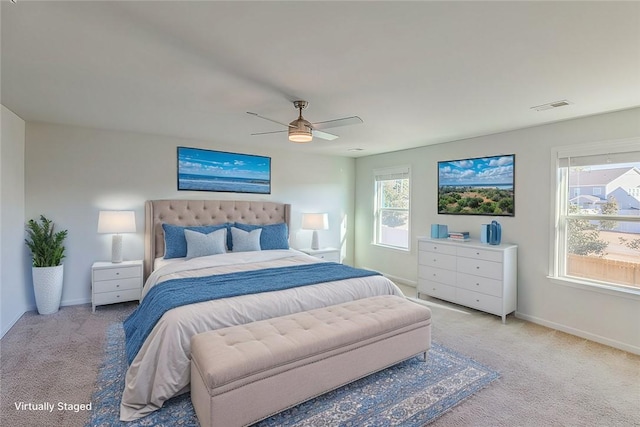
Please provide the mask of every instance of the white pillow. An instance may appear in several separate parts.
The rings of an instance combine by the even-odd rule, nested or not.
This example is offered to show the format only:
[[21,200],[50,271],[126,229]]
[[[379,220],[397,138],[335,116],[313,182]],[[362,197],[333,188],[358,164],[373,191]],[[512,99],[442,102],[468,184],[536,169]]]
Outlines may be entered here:
[[260,242],[260,238],[262,229],[255,229],[251,231],[245,231],[235,227],[231,227],[232,241],[232,248],[233,252],[257,251],[261,250]]
[[225,253],[226,239],[227,229],[223,228],[207,234],[185,229],[184,233],[187,245],[187,251],[186,258],[188,259],[205,256]]

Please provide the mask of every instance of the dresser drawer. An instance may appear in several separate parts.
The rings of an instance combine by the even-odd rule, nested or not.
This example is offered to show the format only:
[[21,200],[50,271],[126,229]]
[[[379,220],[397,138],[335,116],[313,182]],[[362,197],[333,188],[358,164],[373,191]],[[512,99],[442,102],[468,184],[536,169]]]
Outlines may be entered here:
[[93,299],[94,297],[93,305],[102,305],[122,302],[126,301],[139,300],[140,296],[140,289],[130,289],[121,291],[98,293],[94,294]]
[[94,292],[97,293],[109,292],[126,290],[135,289],[140,290],[140,280],[139,276],[134,278],[126,279],[111,280],[101,281],[95,281],[93,285],[94,287]]
[[120,279],[131,278],[138,277],[138,278],[142,276],[140,268],[136,266],[132,266],[126,267],[122,267],[114,268],[98,269],[94,269],[93,273],[93,277],[94,281],[98,281]]
[[501,315],[503,311],[502,307],[503,303],[502,299],[497,297],[458,288],[456,291],[456,302],[462,305],[483,311],[493,314]]
[[463,273],[457,273],[457,286],[464,289],[502,298],[503,290],[503,285],[501,281],[480,276]]
[[448,285],[455,286],[456,282],[456,272],[452,270],[448,270],[426,266],[419,266],[419,278],[444,284]]
[[457,258],[457,271],[463,273],[485,277],[497,280],[502,280],[503,270],[503,265],[502,263],[487,261],[464,258]]
[[418,255],[418,261],[420,265],[431,266],[444,269],[452,270],[456,270],[456,257],[453,255],[444,254],[435,252],[420,251]]
[[441,299],[449,301],[455,301],[456,287],[450,286],[440,283],[424,280],[426,279],[418,279],[418,292],[422,293]]
[[426,251],[454,255],[456,254],[456,247],[451,245],[442,244],[435,242],[419,241],[419,251]]
[[457,253],[457,255],[461,257],[477,259],[498,262],[502,262],[503,258],[502,252],[498,251],[488,250],[473,248],[469,248],[459,247]]

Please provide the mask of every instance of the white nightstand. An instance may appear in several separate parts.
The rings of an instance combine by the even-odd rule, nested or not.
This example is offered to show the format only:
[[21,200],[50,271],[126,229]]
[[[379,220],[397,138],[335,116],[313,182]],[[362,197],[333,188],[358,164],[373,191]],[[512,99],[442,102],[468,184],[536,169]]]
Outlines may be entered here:
[[133,261],[125,261],[120,263],[102,262],[95,262],[92,266],[92,307],[94,313],[96,306],[122,302],[136,300],[140,299],[143,283],[142,260],[135,260]]
[[315,249],[306,248],[298,250],[312,256],[322,259],[326,261],[340,263],[340,251],[335,248],[328,248],[313,250]]

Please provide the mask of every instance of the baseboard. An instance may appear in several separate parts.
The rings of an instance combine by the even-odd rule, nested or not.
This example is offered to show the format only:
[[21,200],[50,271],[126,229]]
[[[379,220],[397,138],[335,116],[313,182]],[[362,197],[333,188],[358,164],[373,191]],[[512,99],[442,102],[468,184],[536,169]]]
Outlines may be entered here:
[[549,321],[519,312],[515,312],[515,317],[556,330],[596,342],[635,354],[640,355],[640,347],[632,345],[595,334],[561,324]]
[[396,283],[398,283],[412,287],[417,287],[417,282],[404,278],[385,273],[377,269],[372,268],[368,267],[364,266],[366,267],[360,267],[368,270],[377,271],[383,275],[385,277]]
[[8,325],[6,328],[1,331],[0,335],[0,339],[4,337],[4,336],[18,321],[24,314],[25,313],[30,310],[26,310],[16,316]]
[[91,298],[80,298],[82,299],[67,300],[61,301],[61,306],[70,306],[91,303]]

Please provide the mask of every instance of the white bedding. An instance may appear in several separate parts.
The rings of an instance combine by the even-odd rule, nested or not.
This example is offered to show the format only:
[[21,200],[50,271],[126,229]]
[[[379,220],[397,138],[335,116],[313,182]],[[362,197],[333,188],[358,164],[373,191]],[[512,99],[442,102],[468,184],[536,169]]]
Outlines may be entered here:
[[[125,422],[140,418],[160,408],[166,400],[188,390],[190,378],[190,340],[193,335],[207,331],[279,316],[373,296],[390,294],[402,296],[400,289],[381,275],[323,283],[278,291],[215,300],[179,307],[168,311],[157,323],[127,371],[121,406],[120,418]],[[271,250],[269,251],[229,253],[169,263],[153,272],[148,279],[143,290],[143,298],[151,287],[164,281],[180,277],[193,277],[292,265],[322,262],[318,259],[294,250]]]

